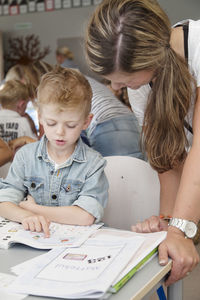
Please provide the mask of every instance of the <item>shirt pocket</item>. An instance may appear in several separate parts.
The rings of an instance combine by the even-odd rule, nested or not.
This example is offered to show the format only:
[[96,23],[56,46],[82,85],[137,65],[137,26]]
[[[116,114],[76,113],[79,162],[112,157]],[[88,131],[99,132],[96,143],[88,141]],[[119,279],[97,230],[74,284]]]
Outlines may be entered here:
[[25,186],[28,192],[27,194],[31,195],[34,199],[37,204],[43,204],[44,200],[44,179],[42,177],[38,177],[32,176],[33,177],[25,178],[24,183]]
[[72,205],[74,201],[75,201],[79,198],[78,197],[84,183],[78,180],[71,180],[67,179],[65,182],[64,180],[62,186],[61,184],[60,197],[61,205],[64,206]]

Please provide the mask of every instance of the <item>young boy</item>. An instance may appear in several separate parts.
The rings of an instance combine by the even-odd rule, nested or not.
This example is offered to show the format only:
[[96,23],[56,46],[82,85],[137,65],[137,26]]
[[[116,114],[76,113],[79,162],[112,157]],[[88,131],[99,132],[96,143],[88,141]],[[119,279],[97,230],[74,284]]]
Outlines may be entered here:
[[8,142],[19,137],[24,136],[28,136],[34,139],[38,138],[37,137],[32,130],[29,122],[25,116],[25,112],[29,98],[29,92],[27,86],[21,82],[17,80],[11,80],[6,82],[5,82],[3,86],[0,90],[0,101],[2,108],[0,111],[0,136],[4,141]]
[[[44,128],[44,135],[41,141],[26,145],[17,152],[6,179],[0,183],[0,215],[14,221],[22,223],[25,229],[38,232],[43,230],[46,236],[49,236],[49,221],[67,224],[90,225],[94,222],[99,222],[103,215],[103,210],[107,202],[108,194],[108,183],[104,173],[104,168],[106,163],[99,153],[93,150],[83,143],[80,137],[81,131],[87,128],[90,122],[92,117],[90,113],[92,93],[89,83],[79,71],[57,67],[56,69],[44,75],[39,86],[37,95],[39,120]],[[27,200],[23,201],[28,194]]]

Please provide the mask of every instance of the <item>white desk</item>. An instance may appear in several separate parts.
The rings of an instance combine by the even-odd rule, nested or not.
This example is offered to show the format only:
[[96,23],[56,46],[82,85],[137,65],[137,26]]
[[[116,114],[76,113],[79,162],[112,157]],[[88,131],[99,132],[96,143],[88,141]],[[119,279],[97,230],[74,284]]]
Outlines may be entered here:
[[[119,292],[110,296],[108,300],[137,300],[142,299],[146,299],[146,295],[150,294],[157,289],[164,280],[165,276],[169,271],[171,267],[171,260],[166,266],[162,267],[158,264],[158,259],[155,257],[132,277],[121,290],[117,291]],[[6,273],[10,273],[10,267],[14,266],[24,261],[32,258],[38,255],[45,253],[45,250],[40,250],[34,249],[30,247],[18,244],[16,244],[7,250],[0,250],[0,272]],[[181,281],[173,285],[168,288],[168,300],[182,300],[182,283]],[[29,296],[24,299],[27,300],[36,300],[57,299],[59,298],[39,297],[33,296]]]

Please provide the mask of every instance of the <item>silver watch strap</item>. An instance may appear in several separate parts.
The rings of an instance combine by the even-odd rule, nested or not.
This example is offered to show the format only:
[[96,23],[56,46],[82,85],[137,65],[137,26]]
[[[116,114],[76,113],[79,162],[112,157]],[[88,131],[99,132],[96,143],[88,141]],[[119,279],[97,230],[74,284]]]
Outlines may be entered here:
[[183,232],[185,232],[185,228],[187,221],[187,220],[175,218],[171,218],[169,222],[169,226],[173,226],[179,229]]

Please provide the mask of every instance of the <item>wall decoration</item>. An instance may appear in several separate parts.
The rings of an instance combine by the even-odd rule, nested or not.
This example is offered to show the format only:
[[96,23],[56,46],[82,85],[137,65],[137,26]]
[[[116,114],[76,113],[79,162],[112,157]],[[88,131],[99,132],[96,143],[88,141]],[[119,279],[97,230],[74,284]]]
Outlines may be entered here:
[[28,3],[28,12],[32,12],[36,11],[36,4],[35,0],[29,0]]
[[32,35],[22,36],[11,38],[8,41],[8,46],[9,50],[5,56],[4,56],[7,63],[10,64],[10,67],[18,63],[21,64],[27,64],[34,61],[38,60],[42,60],[44,57],[50,53],[50,48],[45,46],[42,50],[41,47],[39,37],[33,34]]
[[3,15],[8,15],[9,13],[9,4],[8,0],[4,0],[3,5],[2,3],[3,9],[2,8]]
[[9,6],[9,14],[12,15],[18,15],[19,13],[19,6],[17,0],[12,0]]
[[28,11],[28,7],[27,0],[21,0],[21,2],[19,4],[19,14],[26,14]]
[[4,0],[0,1],[0,16],[3,15],[10,15],[10,16],[35,12],[53,11],[56,10],[70,8],[75,8],[101,4],[102,0]]

